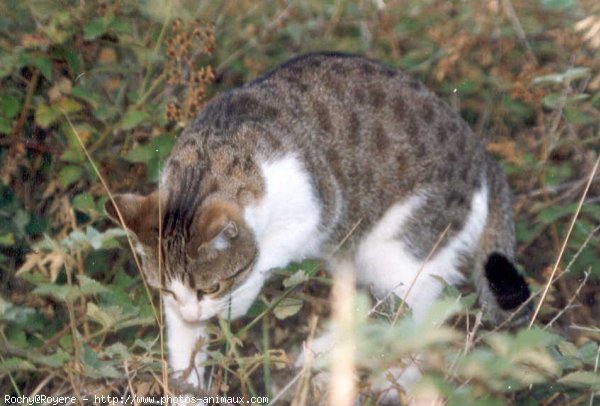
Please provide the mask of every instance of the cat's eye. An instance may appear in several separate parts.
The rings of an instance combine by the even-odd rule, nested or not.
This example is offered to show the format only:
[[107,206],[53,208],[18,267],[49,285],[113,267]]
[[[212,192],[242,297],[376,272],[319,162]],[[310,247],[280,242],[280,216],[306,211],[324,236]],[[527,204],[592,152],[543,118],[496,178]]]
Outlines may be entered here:
[[198,289],[197,292],[197,297],[199,301],[204,295],[208,295],[217,293],[220,289],[220,283],[216,283],[205,289]]

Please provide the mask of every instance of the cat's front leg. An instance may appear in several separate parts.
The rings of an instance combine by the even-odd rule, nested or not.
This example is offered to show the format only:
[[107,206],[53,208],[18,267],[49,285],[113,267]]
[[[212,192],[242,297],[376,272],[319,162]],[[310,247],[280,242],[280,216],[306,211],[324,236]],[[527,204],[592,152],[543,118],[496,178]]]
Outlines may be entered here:
[[167,347],[169,355],[169,366],[171,367],[173,380],[178,383],[182,383],[181,387],[186,387],[193,388],[193,394],[189,394],[189,396],[201,397],[200,390],[204,388],[204,368],[203,364],[206,359],[206,345],[201,342],[207,340],[206,325],[204,322],[197,322],[191,323],[184,320],[177,311],[169,300],[164,299],[164,307],[167,330]]

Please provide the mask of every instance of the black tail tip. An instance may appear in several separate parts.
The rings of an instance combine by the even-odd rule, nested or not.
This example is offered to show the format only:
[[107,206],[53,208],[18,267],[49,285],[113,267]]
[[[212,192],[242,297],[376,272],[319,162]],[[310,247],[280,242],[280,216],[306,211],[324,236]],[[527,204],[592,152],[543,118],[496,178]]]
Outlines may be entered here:
[[503,310],[513,310],[519,306],[529,298],[530,294],[529,288],[523,276],[519,274],[517,270],[511,261],[503,255],[499,253],[492,253],[488,258],[485,267],[485,274],[492,292],[499,306]]

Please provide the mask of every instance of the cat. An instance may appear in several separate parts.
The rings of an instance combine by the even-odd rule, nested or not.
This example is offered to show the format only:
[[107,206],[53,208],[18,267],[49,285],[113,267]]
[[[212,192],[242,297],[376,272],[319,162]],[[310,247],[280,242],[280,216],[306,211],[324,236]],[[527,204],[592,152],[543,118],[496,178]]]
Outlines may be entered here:
[[234,320],[245,314],[273,270],[307,258],[325,258],[333,267],[341,261],[352,265],[359,285],[368,288],[377,299],[392,293],[403,299],[409,286],[416,280],[406,301],[416,319],[422,318],[446,283],[458,284],[471,274],[483,305],[494,322],[504,320],[530,296],[528,286],[514,266],[515,244],[510,191],[500,166],[485,152],[483,140],[474,134],[457,113],[414,78],[366,57],[325,51],[295,57],[240,88],[229,91],[211,100],[180,136],[164,168],[158,190],[149,195],[119,194],[106,204],[106,213],[117,222],[120,215],[135,239],[147,283],[162,291],[167,329],[167,346],[173,375],[200,389],[204,386],[203,366],[207,355],[195,349],[200,339],[206,339],[205,324],[215,316]]

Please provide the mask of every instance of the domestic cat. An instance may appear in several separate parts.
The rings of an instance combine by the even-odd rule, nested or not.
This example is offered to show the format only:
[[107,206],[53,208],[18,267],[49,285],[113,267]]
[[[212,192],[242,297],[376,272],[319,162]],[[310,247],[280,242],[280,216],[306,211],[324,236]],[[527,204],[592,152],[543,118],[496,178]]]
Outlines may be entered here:
[[[415,318],[420,319],[444,287],[440,278],[450,284],[460,283],[469,275],[474,281],[482,303],[493,321],[503,320],[529,297],[528,287],[513,265],[515,244],[510,193],[500,166],[485,152],[483,142],[450,107],[410,76],[368,58],[340,53],[313,53],[291,59],[250,83],[214,98],[181,134],[162,173],[159,189],[150,195],[121,194],[113,197],[125,224],[135,237],[147,282],[163,292],[170,365],[176,375],[196,387],[203,387],[203,351],[194,351],[199,338],[205,337],[205,323],[215,316],[232,319],[243,316],[258,295],[271,270],[308,258],[325,258],[333,267],[341,261],[351,265],[359,285],[368,288],[377,299],[392,292],[401,299],[416,278],[406,302]],[[110,217],[118,221],[116,206],[109,201],[105,208]]]

